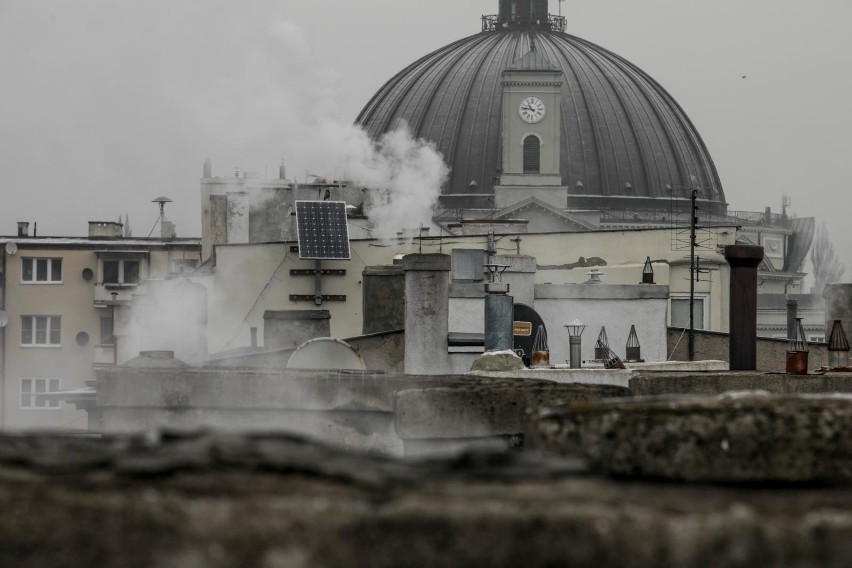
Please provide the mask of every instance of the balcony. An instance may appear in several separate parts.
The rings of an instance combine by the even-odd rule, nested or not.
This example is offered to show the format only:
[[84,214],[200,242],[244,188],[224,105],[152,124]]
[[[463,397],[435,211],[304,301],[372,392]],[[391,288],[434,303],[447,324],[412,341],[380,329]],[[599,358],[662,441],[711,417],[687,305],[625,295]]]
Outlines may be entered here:
[[105,283],[94,287],[94,302],[96,306],[126,305],[131,302],[132,296],[139,288],[139,284]]

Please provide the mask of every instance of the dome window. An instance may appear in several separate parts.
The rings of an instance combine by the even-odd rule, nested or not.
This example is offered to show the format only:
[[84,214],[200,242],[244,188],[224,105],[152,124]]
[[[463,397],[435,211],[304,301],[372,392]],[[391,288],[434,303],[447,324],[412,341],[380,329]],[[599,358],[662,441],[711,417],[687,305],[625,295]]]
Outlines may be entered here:
[[538,137],[534,135],[529,135],[524,139],[523,146],[523,174],[540,174],[540,141]]

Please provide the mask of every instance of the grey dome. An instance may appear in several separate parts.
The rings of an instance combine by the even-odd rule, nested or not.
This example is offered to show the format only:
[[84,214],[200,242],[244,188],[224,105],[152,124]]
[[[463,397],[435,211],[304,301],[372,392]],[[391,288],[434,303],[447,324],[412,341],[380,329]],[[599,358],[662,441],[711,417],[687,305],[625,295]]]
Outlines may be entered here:
[[453,200],[455,207],[479,207],[488,200],[459,194],[491,194],[501,163],[502,72],[528,52],[532,43],[563,75],[561,110],[562,116],[561,178],[573,206],[580,208],[641,209],[664,207],[671,194],[665,187],[704,187],[701,197],[713,203],[711,209],[722,212],[727,206],[716,168],[698,132],[675,100],[654,80],[627,60],[588,41],[541,26],[510,27],[463,38],[418,60],[388,81],[367,104],[356,120],[375,139],[406,121],[415,135],[435,143],[452,169],[450,179],[443,191],[445,204]]

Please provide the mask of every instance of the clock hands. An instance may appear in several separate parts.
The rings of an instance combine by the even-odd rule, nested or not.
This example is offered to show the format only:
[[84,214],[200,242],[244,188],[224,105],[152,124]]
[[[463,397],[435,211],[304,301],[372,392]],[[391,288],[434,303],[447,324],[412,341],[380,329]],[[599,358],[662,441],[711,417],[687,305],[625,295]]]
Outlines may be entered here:
[[536,97],[529,97],[524,99],[520,103],[519,110],[522,120],[531,124],[535,123],[541,120],[545,113],[545,107],[543,102]]

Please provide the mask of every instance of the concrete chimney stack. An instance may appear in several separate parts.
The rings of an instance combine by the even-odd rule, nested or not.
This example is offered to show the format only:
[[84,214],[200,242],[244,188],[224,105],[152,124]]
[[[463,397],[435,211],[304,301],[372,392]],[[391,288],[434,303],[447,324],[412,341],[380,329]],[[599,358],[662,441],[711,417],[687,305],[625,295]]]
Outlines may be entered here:
[[29,222],[17,222],[17,237],[29,237]]

